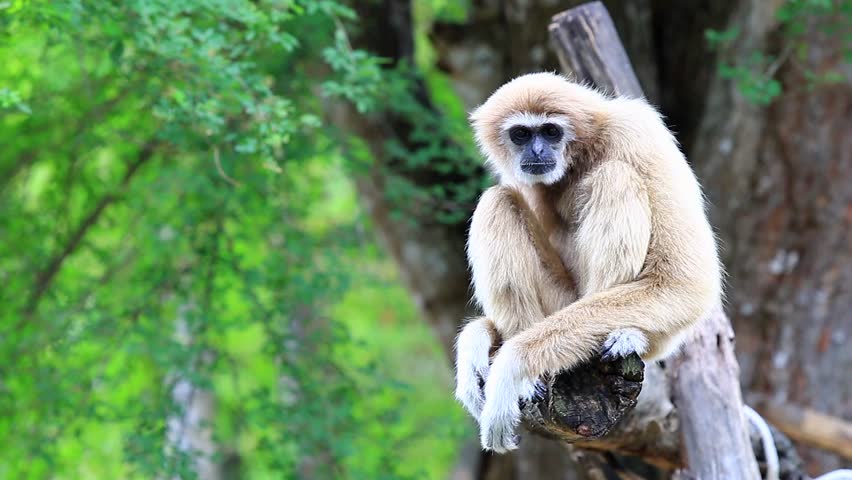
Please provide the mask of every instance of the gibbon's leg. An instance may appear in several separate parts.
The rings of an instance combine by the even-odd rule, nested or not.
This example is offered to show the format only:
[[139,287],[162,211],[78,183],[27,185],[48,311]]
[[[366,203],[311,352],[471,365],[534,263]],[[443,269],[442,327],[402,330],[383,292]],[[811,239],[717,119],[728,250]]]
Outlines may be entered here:
[[[471,322],[464,327],[457,340],[457,398],[478,419],[484,402],[481,381],[485,381],[489,370],[490,351],[499,339],[506,339],[568,304],[575,299],[570,277],[561,260],[546,238],[542,229],[521,195],[511,187],[495,186],[486,191],[481,198],[473,217],[468,245],[468,256],[473,272],[475,295],[487,316]],[[526,399],[535,394],[535,381],[531,383]]]
[[490,353],[493,346],[500,343],[500,335],[489,318],[479,317],[468,322],[459,333],[456,343],[456,377],[457,383],[455,396],[477,421],[481,412],[484,401],[483,388],[490,364]]
[[473,215],[468,244],[468,257],[472,269],[475,297],[502,337],[508,339],[550,314],[571,303],[575,298],[572,280],[560,257],[547,238],[543,229],[520,193],[511,187],[498,185],[484,192]]

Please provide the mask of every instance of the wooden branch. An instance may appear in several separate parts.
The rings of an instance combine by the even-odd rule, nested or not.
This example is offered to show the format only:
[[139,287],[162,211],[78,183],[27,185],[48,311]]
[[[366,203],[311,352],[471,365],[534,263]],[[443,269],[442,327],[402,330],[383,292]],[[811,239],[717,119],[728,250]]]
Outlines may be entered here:
[[[629,358],[612,365],[596,362],[557,376],[551,383],[545,402],[524,408],[525,422],[533,430],[588,448],[608,450],[641,456],[647,461],[669,469],[687,463],[688,471],[680,472],[682,478],[719,479],[758,479],[759,472],[743,411],[738,375],[738,366],[733,351],[733,332],[728,319],[719,308],[704,321],[682,355],[676,358],[667,373],[659,365],[648,365],[646,391],[639,397],[643,377],[639,372],[641,364]],[[564,70],[579,80],[614,94],[641,97],[642,91],[607,11],[600,2],[590,2],[555,16],[549,30]]]
[[562,373],[550,380],[545,398],[541,402],[525,406],[523,416],[527,428],[539,434],[591,450],[635,456],[666,470],[672,470],[682,465],[679,443],[678,423],[673,406],[669,400],[665,374],[657,365],[645,365],[636,354],[615,362],[592,361],[570,371]]
[[760,478],[755,457],[749,437],[749,428],[745,416],[739,381],[739,368],[734,352],[734,333],[729,320],[719,306],[706,317],[698,329],[696,338],[686,345],[682,353],[673,359],[670,375],[674,402],[678,409],[686,459],[690,474],[701,479]]
[[591,82],[598,88],[609,93],[634,97],[643,97],[643,92],[609,14],[601,2],[596,1],[581,5],[554,16],[549,28],[551,38],[563,70],[574,75],[577,80]]
[[571,442],[602,438],[606,435],[624,414],[636,405],[644,377],[644,364],[638,355],[634,354],[627,358],[613,362],[598,361],[587,363],[553,378],[549,379],[548,392],[544,399],[525,408],[525,418],[530,429]]
[[762,416],[795,441],[814,446],[840,455],[848,460],[852,460],[852,422],[807,408],[791,404],[767,401],[761,401],[755,408]]
[[[74,231],[62,249],[53,256],[47,263],[45,267],[36,274],[32,291],[23,310],[24,314],[18,325],[19,328],[27,317],[35,311],[42,296],[46,292],[65,261],[77,248],[87,233],[97,222],[107,207],[119,197],[114,190],[107,193],[99,200],[95,206],[83,219]],[[153,156],[155,149],[155,142],[152,141],[144,145],[137,154],[136,158],[129,165],[119,185],[122,188],[127,186],[140,167]]]

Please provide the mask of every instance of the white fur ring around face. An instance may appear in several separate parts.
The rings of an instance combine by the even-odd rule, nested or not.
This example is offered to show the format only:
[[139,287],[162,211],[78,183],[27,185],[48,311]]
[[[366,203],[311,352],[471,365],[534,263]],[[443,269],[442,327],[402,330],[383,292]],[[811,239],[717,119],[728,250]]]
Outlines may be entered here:
[[519,400],[528,401],[536,395],[536,382],[522,377],[519,370],[519,365],[515,349],[510,341],[502,346],[492,365],[490,374],[485,386],[485,404],[480,418],[481,440],[482,447],[486,450],[502,453],[516,449],[519,442],[515,432],[520,420],[520,413]]

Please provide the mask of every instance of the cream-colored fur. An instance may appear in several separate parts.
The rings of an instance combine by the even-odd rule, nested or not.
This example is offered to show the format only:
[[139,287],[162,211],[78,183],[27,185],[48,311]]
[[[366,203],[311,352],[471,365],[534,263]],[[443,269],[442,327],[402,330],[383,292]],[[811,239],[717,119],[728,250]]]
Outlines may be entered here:
[[[519,420],[518,400],[531,397],[538,377],[571,368],[606,349],[613,355],[625,355],[635,350],[646,359],[655,359],[674,351],[688,332],[721,297],[721,272],[715,238],[705,214],[703,197],[696,178],[659,114],[642,99],[611,98],[552,73],[523,75],[501,87],[470,116],[477,140],[500,184],[483,193],[472,219],[468,251],[476,297],[486,316],[466,326],[458,340],[458,398],[480,420],[482,447],[499,452],[515,449],[514,431]],[[536,123],[557,123],[565,130],[564,151],[554,171],[539,176],[525,174],[518,169],[519,151],[508,139],[508,128]],[[481,334],[484,325],[492,325],[504,342],[489,369]],[[486,376],[483,399],[478,386],[471,383],[472,371]]]

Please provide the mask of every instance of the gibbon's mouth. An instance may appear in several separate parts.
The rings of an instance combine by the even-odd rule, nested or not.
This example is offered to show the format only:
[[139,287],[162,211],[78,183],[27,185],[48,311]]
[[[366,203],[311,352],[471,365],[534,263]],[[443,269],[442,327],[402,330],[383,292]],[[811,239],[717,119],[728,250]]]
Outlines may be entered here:
[[556,166],[556,162],[538,162],[536,163],[522,163],[520,166],[522,172],[529,174],[536,175],[540,175],[548,173],[552,171]]

